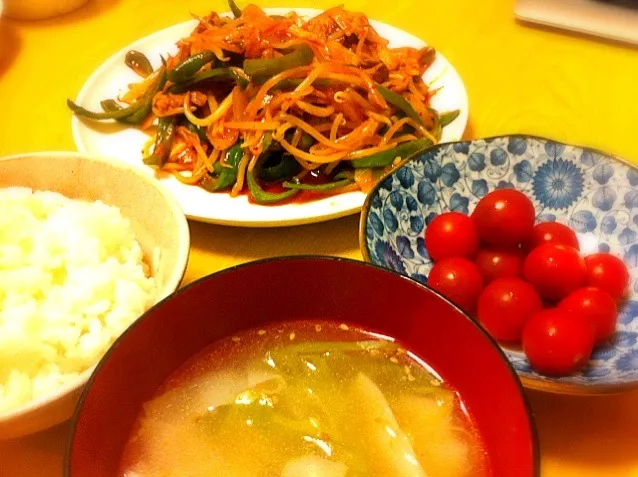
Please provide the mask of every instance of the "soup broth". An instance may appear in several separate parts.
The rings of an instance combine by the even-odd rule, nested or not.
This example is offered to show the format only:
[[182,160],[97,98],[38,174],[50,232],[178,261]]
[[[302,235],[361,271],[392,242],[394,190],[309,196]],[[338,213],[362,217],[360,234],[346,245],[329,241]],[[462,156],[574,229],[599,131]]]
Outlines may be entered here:
[[213,476],[236,477],[423,477],[489,476],[489,466],[478,435],[454,391],[444,384],[427,365],[398,344],[384,337],[345,325],[303,321],[278,324],[267,328],[249,331],[213,344],[194,357],[172,375],[152,399],[145,404],[124,451],[120,475],[126,477]]

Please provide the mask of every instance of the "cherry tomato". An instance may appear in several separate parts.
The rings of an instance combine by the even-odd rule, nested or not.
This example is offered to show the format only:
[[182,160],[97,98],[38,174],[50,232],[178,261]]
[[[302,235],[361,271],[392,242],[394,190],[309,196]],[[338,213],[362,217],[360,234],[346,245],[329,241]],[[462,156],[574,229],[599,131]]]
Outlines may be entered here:
[[472,218],[475,223],[479,238],[486,243],[499,246],[506,245],[515,245],[525,240],[532,230],[535,219],[535,210],[533,205],[526,195],[513,189],[500,189],[489,193],[480,200],[472,214]]
[[469,216],[456,212],[448,212],[440,215],[433,219],[427,227],[425,231],[425,246],[431,258],[436,261],[451,257],[458,256],[469,258],[474,256],[478,248],[478,237],[472,220]]
[[467,259],[462,257],[451,257],[435,263],[428,277],[428,284],[434,289],[438,291],[465,311],[470,312],[474,311],[483,286],[481,276],[474,263]]
[[476,255],[475,262],[483,278],[484,283],[487,284],[498,278],[521,276],[525,257],[524,253],[520,248],[511,247],[507,248],[481,248]]
[[564,245],[548,243],[533,249],[526,258],[523,267],[523,277],[534,286],[542,297],[551,300],[559,300],[584,285],[586,278],[586,269],[585,262],[576,249]]
[[621,259],[612,255],[605,253],[597,253],[585,257],[585,261],[587,269],[587,284],[602,289],[611,295],[614,299],[618,301],[622,299],[626,292],[629,284],[629,274],[627,268]]
[[595,343],[599,344],[607,340],[614,332],[616,328],[618,313],[616,302],[608,293],[598,288],[592,287],[584,287],[573,292],[565,298],[559,304],[559,308],[567,311],[579,316],[591,325],[594,333]]
[[523,330],[522,341],[523,349],[532,366],[538,371],[550,375],[566,375],[580,368],[586,364],[592,352],[594,344],[594,336],[591,326],[583,320],[562,309],[552,308],[543,310],[532,316]]
[[579,244],[578,239],[574,231],[566,225],[555,222],[543,222],[534,226],[530,235],[524,244],[524,248],[529,251],[545,243],[551,243],[567,245],[579,250]]
[[533,315],[542,310],[542,300],[532,285],[519,278],[512,277],[498,279],[486,286],[479,298],[477,315],[479,320],[489,333],[498,341],[511,342],[516,342],[520,341],[524,326]]

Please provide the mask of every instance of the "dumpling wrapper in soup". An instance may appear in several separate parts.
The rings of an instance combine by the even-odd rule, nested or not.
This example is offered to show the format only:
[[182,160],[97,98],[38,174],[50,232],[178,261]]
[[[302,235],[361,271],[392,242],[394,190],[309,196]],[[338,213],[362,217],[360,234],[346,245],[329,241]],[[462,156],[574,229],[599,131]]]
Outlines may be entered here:
[[426,467],[432,476],[451,477],[464,477],[472,474],[468,472],[472,463],[470,455],[470,443],[455,429],[452,398],[440,402],[434,397],[400,396],[394,408],[394,413],[400,425],[404,425],[406,429],[409,427],[414,448],[420,460]]
[[345,477],[347,473],[348,469],[345,464],[337,462],[333,462],[323,458],[315,456],[306,456],[293,459],[287,463],[280,477]]
[[417,458],[409,438],[401,429],[389,405],[382,392],[370,378],[360,373],[355,380],[351,389],[351,402],[356,410],[363,440],[370,455],[375,456],[375,477],[427,477],[427,473],[421,466]]

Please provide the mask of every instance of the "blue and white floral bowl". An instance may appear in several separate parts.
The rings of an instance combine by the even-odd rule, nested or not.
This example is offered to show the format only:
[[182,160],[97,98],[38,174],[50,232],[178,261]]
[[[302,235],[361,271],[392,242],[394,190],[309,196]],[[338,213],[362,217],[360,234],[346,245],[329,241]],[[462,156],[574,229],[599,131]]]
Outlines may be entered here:
[[437,145],[405,161],[403,165],[382,180],[368,196],[361,216],[360,239],[364,260],[390,268],[425,283],[432,264],[424,245],[424,231],[430,221],[440,213],[448,211],[471,213],[478,201],[491,190],[512,187],[526,193],[535,204],[538,221],[558,221],[576,230],[583,253],[610,252],[623,258],[631,273],[631,296],[621,307],[618,328],[610,343],[595,350],[588,366],[580,373],[565,377],[554,378],[541,375],[533,371],[521,350],[504,349],[526,387],[562,393],[581,394],[618,392],[638,386],[638,169],[611,156],[593,150],[528,136],[516,135]]

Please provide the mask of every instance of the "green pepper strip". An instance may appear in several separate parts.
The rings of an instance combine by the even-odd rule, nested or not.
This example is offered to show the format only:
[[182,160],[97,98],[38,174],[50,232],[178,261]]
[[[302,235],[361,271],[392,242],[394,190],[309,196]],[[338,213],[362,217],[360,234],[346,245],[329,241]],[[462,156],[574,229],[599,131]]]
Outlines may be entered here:
[[303,132],[297,145],[297,148],[307,152],[314,143],[314,138],[307,133]]
[[432,141],[426,138],[425,138],[403,143],[395,148],[372,155],[359,160],[354,160],[350,163],[353,168],[365,168],[384,167],[393,163],[394,160],[398,157],[404,159],[417,153],[432,145]]
[[170,153],[174,136],[176,123],[176,116],[167,116],[159,119],[155,143],[153,153],[149,156],[143,159],[144,164],[160,167],[164,165]]
[[90,119],[98,120],[117,119],[125,118],[135,113],[138,109],[140,105],[134,104],[125,108],[115,110],[100,112],[94,112],[86,109],[78,105],[71,100],[67,98],[67,105],[76,115]]
[[226,161],[231,167],[221,167],[221,171],[217,182],[213,188],[214,191],[222,190],[235,184],[237,178],[238,166],[243,156],[244,152],[239,141],[228,151]]
[[152,108],[152,102],[155,94],[162,90],[167,80],[167,75],[165,66],[161,66],[157,71],[157,77],[153,83],[148,87],[142,98],[135,103],[137,107],[135,112],[132,115],[119,119],[123,122],[130,124],[140,124],[145,120]]
[[262,145],[262,153],[264,153],[269,149],[273,142],[272,132],[271,131],[267,131],[262,138],[262,142],[261,147]]
[[270,77],[292,68],[308,65],[313,61],[314,54],[311,48],[305,44],[295,48],[292,52],[277,58],[263,59],[248,59],[244,61],[243,68],[245,73],[251,77]]
[[[264,134],[262,141],[262,153],[260,160],[261,167],[258,176],[265,181],[278,181],[282,179],[290,177],[297,173],[300,166],[296,160],[290,155],[281,151],[281,147],[272,137],[272,132],[269,131]],[[269,157],[271,153],[280,154],[280,162],[274,166],[268,167],[264,167],[264,159]],[[312,144],[313,139],[304,132],[297,147],[302,148],[301,144],[305,135],[310,139],[310,143],[305,150],[307,150]],[[271,146],[273,147],[271,151]]]
[[125,64],[140,76],[145,77],[149,76],[153,72],[153,68],[150,63],[150,62],[146,56],[142,53],[135,50],[131,50],[126,53],[125,60]]
[[461,111],[457,109],[457,110],[448,111],[440,114],[440,123],[442,128],[448,125],[452,122],[459,116],[460,112]]
[[287,181],[283,182],[283,187],[290,189],[304,190],[320,192],[329,192],[335,189],[346,186],[354,182],[352,179],[344,179],[342,180],[336,181],[324,184],[315,184],[317,185],[291,182]]
[[339,172],[334,176],[334,180],[339,180],[348,179],[354,181],[354,171],[344,170]]
[[97,120],[115,119],[124,122],[132,124],[139,124],[146,118],[152,106],[152,100],[155,94],[162,89],[166,81],[166,72],[164,66],[157,71],[157,78],[151,83],[141,99],[127,107],[117,109],[112,105],[116,103],[112,100],[106,100],[101,103],[103,109],[109,108],[109,111],[99,112],[90,111],[78,105],[71,100],[67,98],[67,105],[73,112],[79,116]]
[[123,109],[123,106],[122,106],[116,101],[112,99],[105,99],[100,102],[103,111],[107,112],[116,111]]
[[237,71],[232,68],[229,68],[230,77],[242,88],[244,88],[244,89],[249,85],[250,81],[247,77],[241,76]]
[[215,57],[214,53],[208,50],[205,50],[184,60],[167,73],[167,79],[172,82],[179,83],[186,81],[192,78],[203,66],[212,61]]
[[301,166],[299,164],[292,156],[284,152],[280,157],[280,161],[276,165],[269,167],[261,166],[258,177],[268,182],[272,182],[279,181],[283,179],[289,178],[298,172]]
[[244,88],[249,84],[249,80],[239,75],[237,72],[230,68],[214,68],[197,74],[189,80],[178,84],[171,85],[168,89],[168,93],[179,94],[186,92],[191,86],[202,81],[209,80],[234,80],[240,87]]
[[442,136],[442,128],[440,116],[438,112],[432,108],[427,108],[431,114],[433,123],[432,130],[432,134],[439,142]]
[[198,184],[200,187],[209,192],[214,192],[215,187],[217,183],[217,178],[213,177],[210,173],[204,174],[204,175],[200,180]]
[[410,103],[402,96],[397,94],[381,85],[377,85],[377,89],[381,95],[385,100],[405,113],[409,117],[415,120],[420,124],[425,126],[422,120],[416,111]]
[[241,17],[242,12],[240,8],[237,5],[234,0],[228,0],[228,4],[231,11],[235,19]]
[[263,190],[258,184],[254,176],[254,171],[247,171],[247,181],[249,190],[254,200],[258,203],[269,204],[279,202],[291,197],[298,193],[299,189],[292,189],[279,193],[271,193]]
[[195,124],[191,123],[188,120],[187,128],[189,131],[195,134],[199,137],[200,143],[203,143],[208,140],[206,133],[206,128],[197,126]]

